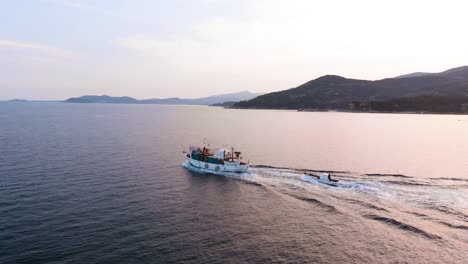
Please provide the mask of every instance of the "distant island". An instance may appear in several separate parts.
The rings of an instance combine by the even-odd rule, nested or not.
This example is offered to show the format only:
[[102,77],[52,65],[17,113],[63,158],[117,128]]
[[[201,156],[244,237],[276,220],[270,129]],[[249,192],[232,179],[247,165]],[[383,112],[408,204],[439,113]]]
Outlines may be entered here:
[[294,88],[282,91],[265,94],[252,99],[234,103],[231,108],[262,109],[290,109],[308,111],[326,111],[331,110],[361,112],[402,112],[433,113],[468,113],[468,66],[464,66],[437,73],[427,73],[419,72],[375,81],[350,79],[334,75],[326,75]]
[[236,102],[249,100],[254,98],[262,94],[252,93],[248,91],[243,91],[238,93],[225,94],[193,99],[170,98],[164,99],[154,98],[156,99],[150,99],[138,100],[134,98],[125,96],[123,97],[115,97],[104,95],[99,96],[95,95],[89,95],[67,99],[63,102],[72,103],[102,103],[125,104],[159,104],[182,105],[218,105],[222,106],[223,104],[228,103],[232,105]]
[[28,100],[24,99],[13,99],[11,100],[7,101],[9,102],[30,102]]

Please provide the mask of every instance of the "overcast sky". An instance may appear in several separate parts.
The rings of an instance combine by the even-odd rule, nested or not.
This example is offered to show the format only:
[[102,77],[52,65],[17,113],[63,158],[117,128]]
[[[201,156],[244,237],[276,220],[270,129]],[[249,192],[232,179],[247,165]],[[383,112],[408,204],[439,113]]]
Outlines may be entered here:
[[182,97],[190,98],[248,90],[254,92],[270,92],[294,87],[325,74],[335,74],[351,78],[378,79],[418,71],[436,72],[468,64],[467,1],[446,0],[442,1],[396,0],[389,1],[363,0],[165,0],[0,0],[0,99],[24,98],[29,99],[61,99],[88,94],[128,95],[139,99],[144,98]]

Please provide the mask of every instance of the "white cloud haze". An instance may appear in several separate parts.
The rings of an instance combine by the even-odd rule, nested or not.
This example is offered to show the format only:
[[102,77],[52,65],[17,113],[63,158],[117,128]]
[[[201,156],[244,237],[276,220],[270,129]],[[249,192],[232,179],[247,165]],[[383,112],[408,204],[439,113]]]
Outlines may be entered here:
[[33,51],[46,55],[58,57],[70,57],[77,56],[78,54],[74,52],[65,50],[60,48],[53,47],[44,45],[29,43],[25,43],[8,40],[4,40],[0,39],[0,48],[20,49]]

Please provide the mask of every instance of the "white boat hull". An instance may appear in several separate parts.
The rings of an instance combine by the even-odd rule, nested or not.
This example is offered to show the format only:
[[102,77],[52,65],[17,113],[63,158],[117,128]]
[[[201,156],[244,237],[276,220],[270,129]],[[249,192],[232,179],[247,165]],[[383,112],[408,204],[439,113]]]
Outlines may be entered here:
[[249,166],[248,164],[242,165],[237,162],[225,162],[225,164],[217,164],[209,163],[189,158],[188,161],[190,165],[200,170],[211,173],[219,173],[226,172],[243,173],[248,172]]

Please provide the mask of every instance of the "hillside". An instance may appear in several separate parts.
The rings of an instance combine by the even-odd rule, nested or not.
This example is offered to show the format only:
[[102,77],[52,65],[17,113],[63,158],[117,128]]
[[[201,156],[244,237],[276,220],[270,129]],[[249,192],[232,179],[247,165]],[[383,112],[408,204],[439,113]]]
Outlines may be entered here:
[[[351,79],[333,75],[327,75],[308,82],[295,88],[263,95],[248,101],[244,101],[234,104],[234,108],[290,109],[320,109],[324,110],[331,109],[356,109],[356,105],[364,104],[365,105],[370,102],[383,102],[398,98],[418,98],[422,96],[439,97],[439,96],[458,97],[463,101],[468,102],[468,67],[466,66],[445,71],[440,73],[414,74],[403,77],[391,78],[374,81]],[[461,105],[457,105],[457,109],[460,109]],[[400,109],[397,111],[404,111],[404,109]]]

